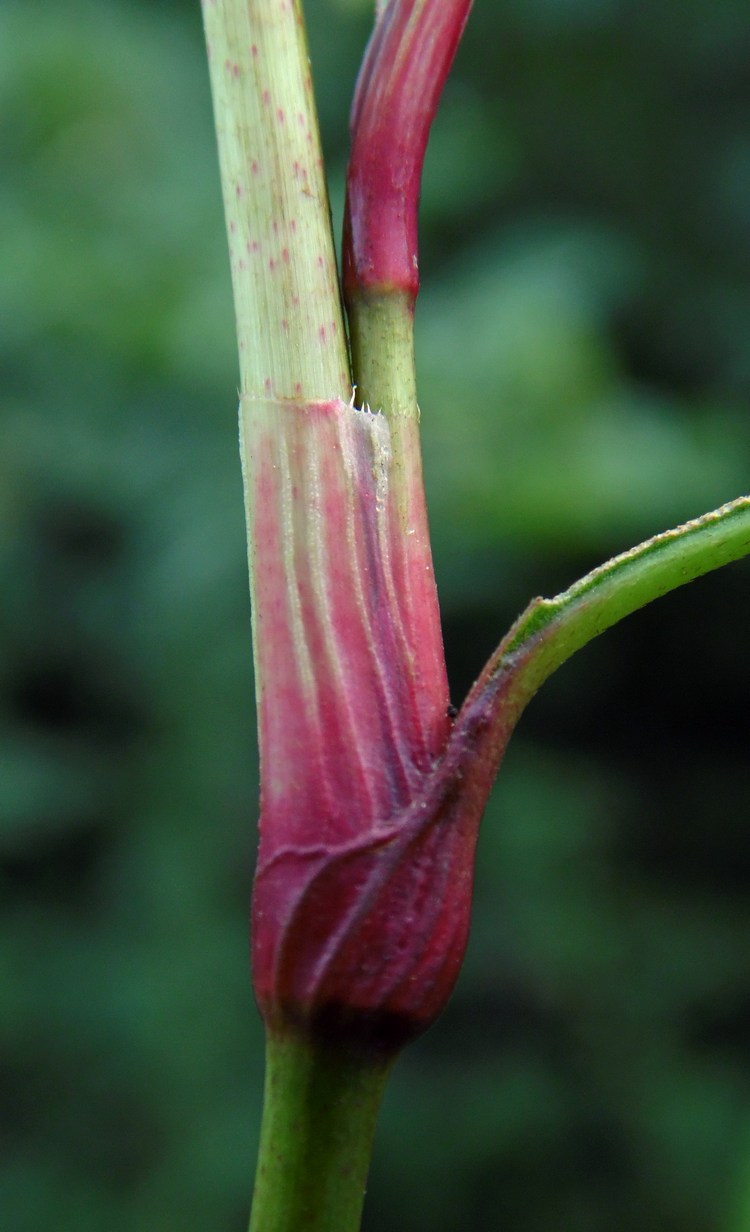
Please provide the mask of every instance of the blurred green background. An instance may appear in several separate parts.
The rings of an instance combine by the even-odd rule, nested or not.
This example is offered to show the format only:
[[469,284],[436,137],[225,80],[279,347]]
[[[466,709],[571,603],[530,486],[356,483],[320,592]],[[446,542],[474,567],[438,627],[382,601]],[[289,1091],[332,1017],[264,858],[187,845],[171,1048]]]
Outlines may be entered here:
[[[246,927],[257,790],[249,621],[236,422],[237,362],[198,0],[3,1],[0,16],[0,1221],[3,1232],[239,1232],[245,1226],[258,1129],[263,1044],[247,976]],[[424,180],[418,345],[427,483],[453,697],[458,701],[505,628],[534,593],[552,594],[616,550],[749,490],[750,442],[750,8],[739,0],[478,0],[434,132]],[[440,1022],[399,1061],[384,1107],[368,1196],[365,1232],[631,1232],[750,1232],[750,712],[749,565],[739,564],[661,602],[578,655],[533,702],[513,742],[484,823],[472,941],[457,994]],[[308,0],[310,36],[336,219],[341,212],[348,104],[370,17],[365,0]]]

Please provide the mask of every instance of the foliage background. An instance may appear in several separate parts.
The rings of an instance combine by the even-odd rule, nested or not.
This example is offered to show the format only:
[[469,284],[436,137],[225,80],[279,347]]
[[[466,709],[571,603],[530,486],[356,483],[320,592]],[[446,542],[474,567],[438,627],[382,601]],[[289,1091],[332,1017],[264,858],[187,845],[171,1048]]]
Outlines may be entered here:
[[[5,1232],[234,1232],[245,1226],[258,1123],[263,1046],[247,977],[245,929],[257,787],[247,594],[235,414],[236,365],[227,265],[198,0],[5,1],[0,12],[0,922],[0,1199]],[[616,550],[748,490],[750,357],[750,9],[735,0],[479,0],[435,129],[424,187],[419,359],[427,482],[449,662],[456,700],[530,595],[554,592]],[[533,703],[513,743],[484,824],[472,945],[456,997],[438,1025],[400,1061],[385,1103],[368,1197],[365,1232],[727,1231],[750,1230],[750,837],[748,565],[738,565],[663,601],[577,656]],[[348,103],[370,16],[360,0],[309,0],[311,46],[337,219],[340,214]]]

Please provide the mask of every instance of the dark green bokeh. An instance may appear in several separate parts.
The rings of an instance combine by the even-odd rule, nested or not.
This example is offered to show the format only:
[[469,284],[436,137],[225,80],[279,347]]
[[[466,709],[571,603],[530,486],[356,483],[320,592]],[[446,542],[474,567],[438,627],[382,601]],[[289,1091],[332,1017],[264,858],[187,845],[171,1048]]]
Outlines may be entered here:
[[[0,579],[0,1194],[3,1232],[239,1232],[245,1225],[258,1127],[263,1042],[248,983],[245,932],[257,790],[249,624],[236,424],[234,329],[198,2],[5,3],[0,12]],[[457,701],[506,627],[533,593],[552,593],[613,552],[749,489],[750,450],[750,12],[744,0],[479,0],[441,109],[425,172],[418,341],[425,465],[449,664]],[[474,934],[456,998],[438,1025],[400,1060],[386,1098],[368,1198],[365,1232],[630,1232],[750,1231],[750,666],[747,565],[737,565],[633,618],[564,668],[524,716],[488,811],[480,852]],[[348,102],[369,23],[367,2],[309,0],[310,37],[336,217],[340,216]]]

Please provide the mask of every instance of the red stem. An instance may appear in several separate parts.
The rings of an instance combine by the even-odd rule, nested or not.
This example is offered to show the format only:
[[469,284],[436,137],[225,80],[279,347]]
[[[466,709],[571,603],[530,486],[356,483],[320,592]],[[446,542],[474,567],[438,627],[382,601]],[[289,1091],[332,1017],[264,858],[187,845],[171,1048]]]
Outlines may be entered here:
[[344,228],[343,269],[344,294],[348,300],[362,293],[403,292],[413,304],[419,288],[417,257],[417,220],[422,169],[429,130],[473,0],[390,0],[377,22],[365,55],[356,91],[351,121],[352,145],[347,178],[347,199]]

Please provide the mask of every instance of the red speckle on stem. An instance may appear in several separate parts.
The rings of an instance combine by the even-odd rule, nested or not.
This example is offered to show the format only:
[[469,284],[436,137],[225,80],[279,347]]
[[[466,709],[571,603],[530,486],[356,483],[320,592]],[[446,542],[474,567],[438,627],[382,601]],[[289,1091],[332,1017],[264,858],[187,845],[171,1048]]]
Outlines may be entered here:
[[281,254],[282,261],[286,264],[289,264],[290,258],[289,248],[283,248]]
[[272,381],[270,377],[266,377],[264,381],[264,387],[266,391],[270,393],[272,390]]
[[253,160],[251,164],[251,174],[255,176],[259,175],[259,165],[257,160]]
[[296,219],[291,219],[289,224],[290,230],[293,234],[297,232],[297,226]]
[[262,93],[262,101],[265,106],[269,106],[271,102],[271,98],[270,93],[268,89],[264,89]]
[[230,233],[234,234],[235,233],[237,228],[235,220],[231,220],[229,224],[229,227]]
[[248,254],[253,253],[257,253],[260,248],[259,242],[256,240],[248,240],[246,245],[246,249]]
[[268,265],[269,270],[273,271],[274,270],[276,266],[276,262],[274,258],[269,258]]
[[295,382],[294,387],[294,393],[298,396],[302,394],[302,384],[299,382]]
[[238,200],[242,198],[243,194],[243,187],[240,181],[236,181],[235,186],[235,195]]
[[327,338],[325,325],[321,325],[318,332],[321,342],[325,345]]
[[257,57],[258,55],[258,49],[257,45],[253,44],[251,46],[251,53],[253,57]]
[[280,124],[285,124],[285,114],[283,108],[277,108],[276,115],[277,119]]

